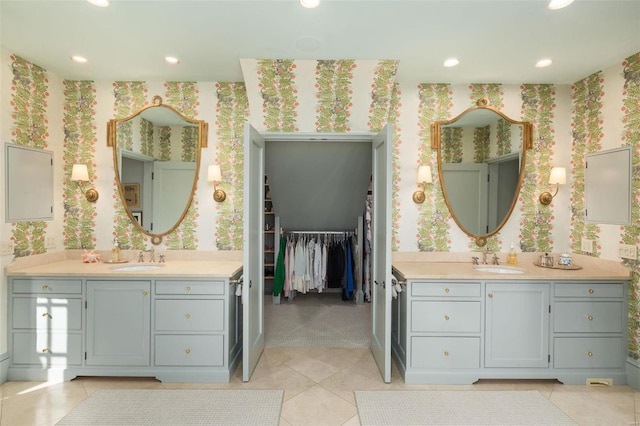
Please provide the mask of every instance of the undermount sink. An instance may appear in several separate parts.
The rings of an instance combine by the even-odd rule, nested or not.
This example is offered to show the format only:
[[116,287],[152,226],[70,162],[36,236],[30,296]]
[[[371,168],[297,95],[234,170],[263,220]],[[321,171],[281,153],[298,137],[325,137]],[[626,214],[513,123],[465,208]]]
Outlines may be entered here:
[[525,270],[521,268],[508,266],[496,265],[475,265],[474,268],[476,271],[483,272],[495,273],[500,274],[521,274],[525,272]]
[[109,269],[120,272],[133,271],[146,271],[158,269],[165,266],[163,264],[133,264],[129,265],[114,266]]

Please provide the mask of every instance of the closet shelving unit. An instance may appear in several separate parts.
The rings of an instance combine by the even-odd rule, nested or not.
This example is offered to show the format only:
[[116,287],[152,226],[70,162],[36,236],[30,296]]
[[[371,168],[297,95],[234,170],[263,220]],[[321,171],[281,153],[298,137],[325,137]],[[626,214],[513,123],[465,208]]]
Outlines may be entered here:
[[265,294],[272,294],[274,285],[275,268],[278,254],[279,245],[278,232],[276,232],[279,228],[279,218],[275,215],[273,203],[270,195],[270,191],[267,176],[265,176],[264,185],[265,196],[264,215],[264,252],[263,256],[264,276],[264,288]]

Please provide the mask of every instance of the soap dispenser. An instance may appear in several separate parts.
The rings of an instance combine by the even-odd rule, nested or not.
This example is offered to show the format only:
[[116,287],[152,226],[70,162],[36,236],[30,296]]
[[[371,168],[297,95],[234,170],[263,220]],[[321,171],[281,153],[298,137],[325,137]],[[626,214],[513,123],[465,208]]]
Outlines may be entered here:
[[117,238],[114,238],[114,240],[111,259],[112,263],[117,263],[121,261],[121,250],[118,243]]
[[513,265],[517,264],[517,254],[515,250],[515,245],[513,242],[510,246],[510,251],[507,256],[507,263]]

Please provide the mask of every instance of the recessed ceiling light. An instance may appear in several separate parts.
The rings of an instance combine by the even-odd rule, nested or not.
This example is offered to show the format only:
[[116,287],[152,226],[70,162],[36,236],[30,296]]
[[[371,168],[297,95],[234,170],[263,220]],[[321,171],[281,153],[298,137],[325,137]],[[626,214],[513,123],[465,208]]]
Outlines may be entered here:
[[319,6],[320,2],[320,0],[300,0],[301,7],[302,6],[306,8],[315,8]]
[[443,64],[444,67],[453,67],[458,65],[459,64],[459,60],[456,58],[448,58],[450,59],[446,59]]
[[72,57],[71,55],[71,60],[77,63],[81,63],[83,64],[88,62],[88,61],[85,57],[77,55],[73,55]]
[[536,67],[541,68],[546,67],[552,64],[552,60],[547,58],[546,58],[538,61],[537,62],[535,65]]
[[86,0],[90,3],[96,6],[101,7],[108,7],[109,5],[109,0]]
[[548,3],[548,8],[552,10],[556,10],[569,6],[575,0],[550,0],[549,5]]
[[178,64],[180,63],[179,59],[178,59],[174,57],[169,56],[165,57],[165,62],[169,63],[170,64]]

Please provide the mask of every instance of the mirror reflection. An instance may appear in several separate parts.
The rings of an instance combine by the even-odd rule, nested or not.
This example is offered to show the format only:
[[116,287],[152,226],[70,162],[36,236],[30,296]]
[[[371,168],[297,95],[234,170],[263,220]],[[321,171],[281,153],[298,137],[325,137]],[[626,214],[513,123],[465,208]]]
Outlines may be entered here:
[[531,124],[513,120],[488,105],[488,101],[484,98],[475,106],[470,108],[452,120],[436,122],[432,125],[433,145],[438,151],[438,161],[440,180],[446,203],[455,221],[464,232],[476,239],[476,243],[481,246],[486,245],[486,238],[498,232],[509,217],[516,203],[524,172],[525,154],[531,143]]
[[162,236],[171,232],[180,224],[190,205],[197,180],[200,158],[200,147],[206,147],[206,135],[207,125],[203,121],[189,119],[171,107],[162,104],[161,97],[155,96],[152,104],[123,119],[110,120],[108,130],[108,143],[113,147],[115,171],[122,202],[130,218],[137,227],[152,238],[152,242],[159,243]]

